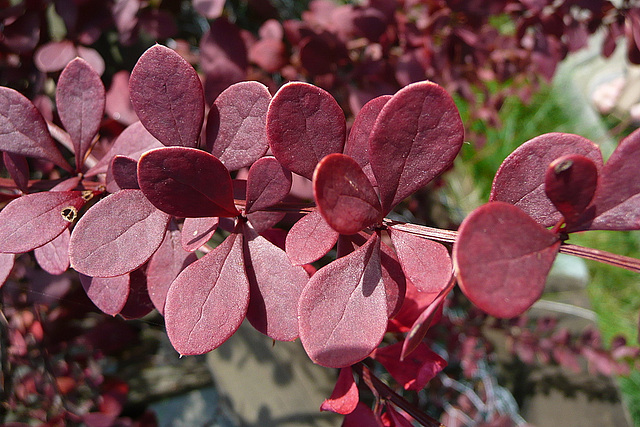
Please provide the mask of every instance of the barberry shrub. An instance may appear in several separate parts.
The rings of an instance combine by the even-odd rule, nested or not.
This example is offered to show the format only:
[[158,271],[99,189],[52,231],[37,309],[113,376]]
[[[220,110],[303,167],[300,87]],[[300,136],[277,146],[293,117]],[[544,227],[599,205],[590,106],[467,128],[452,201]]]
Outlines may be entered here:
[[[493,316],[507,319],[524,313],[539,297],[557,252],[571,253],[640,271],[640,261],[567,244],[569,233],[594,229],[627,230],[640,228],[640,132],[625,138],[605,164],[596,145],[577,135],[547,133],[524,144],[505,160],[495,177],[490,202],[468,215],[457,232],[401,223],[386,218],[395,206],[450,168],[464,141],[464,128],[453,100],[443,88],[430,81],[413,82],[392,95],[375,98],[363,106],[347,133],[345,115],[330,93],[304,82],[287,83],[273,95],[259,82],[242,82],[230,86],[208,107],[197,71],[175,52],[157,44],[142,55],[132,72],[129,87],[132,105],[139,119],[124,130],[101,160],[91,160],[105,106],[105,92],[97,72],[83,59],[72,60],[60,74],[55,101],[64,130],[45,120],[29,100],[10,88],[0,88],[0,148],[9,177],[0,180],[0,196],[6,204],[0,213],[0,281],[10,276],[16,255],[32,251],[41,268],[55,275],[74,268],[89,298],[106,314],[138,318],[156,308],[164,317],[168,336],[179,355],[211,352],[233,335],[245,318],[260,332],[278,341],[299,339],[312,362],[340,370],[336,388],[321,408],[344,414],[352,421],[375,419],[387,425],[409,425],[409,417],[427,426],[438,423],[402,399],[370,371],[371,363],[379,363],[406,390],[421,390],[447,363],[422,341],[427,331],[439,318],[443,303],[456,284],[476,306]],[[354,373],[381,399],[375,413],[360,401]],[[313,202],[291,196],[293,179],[311,181]],[[215,247],[210,240],[218,228],[225,238]],[[335,247],[336,260],[312,264],[327,257]],[[33,164],[42,178],[31,179]]]

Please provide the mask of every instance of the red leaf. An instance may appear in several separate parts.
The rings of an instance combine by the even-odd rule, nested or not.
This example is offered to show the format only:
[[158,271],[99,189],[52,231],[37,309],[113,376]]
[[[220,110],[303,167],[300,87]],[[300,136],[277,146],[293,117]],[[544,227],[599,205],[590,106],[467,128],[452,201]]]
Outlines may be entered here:
[[290,341],[298,338],[298,302],[302,291],[310,278],[302,267],[292,265],[289,259],[284,251],[258,234],[246,223],[242,228],[245,242],[245,262],[247,275],[251,287],[249,307],[247,313],[247,318],[258,331],[276,340]]
[[140,58],[131,73],[129,85],[132,104],[140,120],[150,133],[164,144],[170,146],[175,145],[187,147],[196,147],[198,142],[204,118],[204,96],[202,86],[199,78],[194,68],[178,54],[169,48],[159,45],[155,45],[147,50]]
[[398,313],[392,319],[391,317],[388,331],[393,332],[397,331],[403,333],[408,332],[420,316],[439,295],[436,293],[431,293],[419,292],[412,283],[411,281],[406,281],[406,288],[405,297],[402,305]]
[[294,172],[311,180],[317,163],[328,154],[342,152],[345,141],[346,123],[343,111],[332,96],[321,88],[303,82],[290,82],[281,87],[271,101],[267,115],[267,133],[269,144],[274,155],[283,166]]
[[24,156],[19,155],[8,152],[2,152],[2,160],[6,169],[18,188],[24,193],[28,193],[29,167],[27,160]]
[[15,90],[5,87],[0,87],[0,151],[8,152],[29,157],[34,157],[50,161],[66,170],[71,171],[70,166],[59,151],[49,133],[44,119],[36,107],[25,97]]
[[434,83],[425,81],[412,84],[401,89],[384,105],[377,118],[370,137],[370,162],[378,184],[383,213],[387,213],[397,204],[447,169],[452,163],[463,143],[464,129],[457,109],[452,99],[444,89]]
[[382,214],[377,194],[366,176],[355,160],[343,154],[335,153],[324,157],[316,168],[313,178],[314,195],[318,209],[329,225],[335,230],[342,234],[354,234],[381,220]]
[[[128,157],[117,155],[112,159],[111,167],[108,171],[108,175],[111,175],[118,189],[139,189],[139,185],[137,179],[137,161]],[[118,190],[113,191],[109,187],[108,190],[113,193]]]
[[388,403],[385,405],[387,410],[381,417],[384,425],[391,427],[413,427],[413,424],[403,415],[399,413],[395,410],[391,404]]
[[335,244],[338,239],[339,233],[329,226],[320,213],[316,210],[306,215],[292,226],[287,235],[286,240],[286,252],[294,265],[301,265],[313,262],[321,258],[328,253]]
[[120,312],[126,303],[130,291],[129,282],[130,278],[128,273],[123,275],[107,278],[91,277],[80,274],[80,280],[87,295],[96,306],[102,311],[107,314],[114,316]]
[[371,357],[381,363],[398,383],[402,385],[405,390],[421,391],[429,381],[447,366],[447,362],[434,352],[422,341],[413,352],[402,360],[401,359],[403,345],[402,341],[394,344],[376,349]]
[[224,9],[225,0],[193,0],[193,6],[196,11],[208,19],[214,19],[220,17]]
[[402,361],[417,348],[422,342],[426,334],[432,325],[436,323],[441,319],[444,301],[449,293],[452,289],[455,282],[452,277],[449,286],[439,294],[427,308],[420,314],[411,327],[403,343],[402,352],[400,358]]
[[15,254],[10,254],[0,253],[0,288],[5,283],[10,273],[13,268],[15,260]]
[[147,287],[146,268],[143,266],[129,273],[130,279],[130,290],[125,304],[122,308],[119,314],[126,320],[137,319],[141,318],[151,312],[154,308],[153,302],[151,301]]
[[98,202],[85,213],[73,230],[70,242],[70,254],[71,266],[77,271],[92,277],[110,277],[117,276],[130,272],[144,264],[159,247],[163,239],[170,216],[156,209],[144,196],[140,190],[127,189],[111,195]]
[[53,275],[59,275],[65,272],[69,267],[69,247],[70,233],[68,229],[65,229],[60,235],[48,243],[40,247],[34,249],[34,253],[36,260],[42,269]]
[[335,386],[329,399],[326,399],[322,404],[320,408],[321,411],[329,411],[345,415],[354,411],[359,401],[359,393],[358,388],[355,382],[351,367],[347,367],[341,369]]
[[181,236],[181,241],[183,248],[187,251],[192,252],[196,250],[206,243],[213,235],[218,227],[219,221],[219,217],[204,217],[200,218],[186,218],[183,224]]
[[356,407],[354,411],[347,415],[345,417],[342,424],[342,427],[383,427],[383,425],[379,418],[373,412],[366,404],[359,402]]
[[478,307],[489,314],[497,317],[508,318],[522,314],[540,297],[544,289],[546,278],[560,246],[558,236],[543,227],[516,206],[502,202],[490,202],[473,211],[461,224],[453,252],[460,287],[467,297]]
[[25,195],[8,203],[0,213],[0,252],[11,253],[24,253],[49,242],[62,233],[77,217],[80,210],[86,202],[82,194],[93,196],[93,193],[84,193],[80,191],[50,191]]
[[302,293],[299,304],[300,338],[307,353],[314,362],[327,367],[344,367],[354,364],[368,356],[379,344],[385,332],[388,317],[385,291],[380,268],[380,254],[379,237],[374,233],[365,244],[352,253],[336,260],[316,272],[312,277]]
[[72,41],[66,40],[58,42],[49,42],[42,45],[37,49],[34,55],[34,63],[39,70],[43,72],[53,72],[62,70],[67,64],[77,56],[77,51]]
[[168,336],[175,349],[182,355],[203,354],[216,348],[228,339],[238,328],[245,317],[249,301],[249,283],[244,270],[242,235],[233,233],[220,245],[200,259],[187,267],[172,284],[167,295],[165,306],[165,322]]
[[212,106],[208,116],[206,131],[207,145],[210,152],[215,156],[231,171],[249,166],[265,154],[268,148],[266,132],[266,117],[271,97],[267,87],[257,81],[237,83],[224,90],[218,97]]
[[239,214],[234,204],[232,181],[228,171],[220,161],[210,154],[197,149],[182,147],[166,147],[148,151],[141,156],[138,165],[138,182],[141,189],[150,202],[159,209],[172,215],[180,217],[212,217],[216,216],[233,217]]
[[291,172],[281,166],[279,162],[273,157],[267,157],[258,160],[251,166],[247,180],[246,203],[245,212],[250,213],[269,208],[282,200],[288,195],[291,188],[292,178]]
[[597,145],[587,139],[577,135],[561,133],[548,133],[529,140],[511,153],[502,163],[495,176],[489,201],[500,201],[510,203],[520,208],[543,226],[548,227],[555,225],[561,218],[560,214],[547,197],[544,190],[545,175],[548,165],[556,159],[564,155],[577,154],[587,157],[595,163],[599,172],[602,168],[602,156]]
[[60,119],[73,143],[76,160],[76,167],[78,171],[84,162],[85,156],[97,133],[104,114],[105,104],[105,89],[98,74],[84,59],[76,58],[67,65],[60,75],[56,91],[56,103]]
[[247,214],[247,218],[255,230],[260,234],[274,226],[279,222],[286,216],[286,212],[270,211],[258,211]]

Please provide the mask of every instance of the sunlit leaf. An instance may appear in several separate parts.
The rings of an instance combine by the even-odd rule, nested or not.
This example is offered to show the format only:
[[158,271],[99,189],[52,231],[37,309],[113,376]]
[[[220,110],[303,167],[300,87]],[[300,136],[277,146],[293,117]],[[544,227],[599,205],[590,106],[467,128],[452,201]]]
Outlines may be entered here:
[[399,342],[394,344],[379,348],[375,350],[371,357],[381,363],[398,383],[406,390],[420,391],[425,387],[428,382],[447,366],[447,362],[434,352],[423,342],[408,356],[401,360],[401,356],[403,343]]
[[279,162],[273,157],[266,157],[257,161],[251,166],[247,180],[246,208],[246,212],[249,213],[269,208],[282,200],[288,195],[291,188],[292,178],[291,172],[281,166]]
[[185,218],[183,225],[181,236],[181,241],[183,248],[187,251],[192,252],[196,250],[206,243],[213,235],[218,227],[219,219],[218,217],[203,217],[199,218]]
[[15,254],[10,254],[0,253],[0,288],[4,284],[12,270],[15,262]]
[[70,233],[68,229],[65,229],[61,234],[51,241],[44,245],[35,249],[34,254],[39,266],[50,274],[55,275],[59,275],[65,272],[69,267],[69,247]]
[[286,250],[287,254],[294,265],[301,265],[313,262],[321,258],[328,253],[338,240],[339,233],[334,230],[324,219],[320,213],[316,210],[306,215],[292,226],[287,235],[286,240]]
[[80,274],[80,280],[87,295],[96,306],[102,311],[107,314],[114,316],[120,312],[126,303],[130,291],[129,282],[129,273],[123,275],[107,278],[90,277]]
[[329,411],[345,415],[354,411],[359,401],[359,394],[357,386],[355,382],[351,367],[341,369],[335,386],[330,397],[323,402],[320,408],[321,411]]

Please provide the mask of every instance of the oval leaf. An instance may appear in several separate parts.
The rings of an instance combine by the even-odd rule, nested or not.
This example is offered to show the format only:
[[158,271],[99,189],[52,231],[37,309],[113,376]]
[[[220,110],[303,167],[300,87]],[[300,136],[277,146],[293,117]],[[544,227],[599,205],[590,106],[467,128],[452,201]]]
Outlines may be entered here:
[[186,218],[183,224],[181,236],[181,241],[183,248],[187,251],[192,252],[196,250],[206,243],[213,235],[218,227],[219,221],[219,217],[204,217],[200,218]]
[[266,132],[266,117],[271,97],[267,87],[256,81],[236,83],[221,93],[214,103],[208,115],[206,131],[207,145],[210,152],[215,156],[231,171],[249,166],[264,155],[268,148]]
[[274,155],[283,166],[292,171],[311,180],[317,163],[328,154],[342,152],[345,143],[346,127],[346,122],[343,111],[332,96],[324,90],[310,84],[299,82],[290,82],[281,87],[271,101],[267,115],[267,133],[269,144]]
[[452,99],[444,89],[434,83],[425,81],[411,84],[397,92],[382,108],[376,120],[370,138],[370,162],[378,185],[383,213],[387,213],[397,204],[447,169],[452,163],[463,143],[464,129],[459,113]]
[[69,267],[69,247],[70,233],[68,229],[65,229],[60,235],[48,243],[35,249],[34,253],[36,260],[42,269],[53,275],[59,275],[65,272]]
[[343,154],[336,153],[327,156],[319,163],[313,177],[313,185],[316,204],[322,216],[332,228],[342,234],[354,234],[381,220],[382,214],[380,204],[376,192],[368,179],[355,160]]
[[286,252],[294,265],[299,265],[308,264],[321,258],[329,252],[337,242],[339,235],[324,219],[318,210],[316,210],[306,215],[292,226],[287,235],[286,240]]
[[[113,158],[110,169],[108,171],[108,175],[107,182],[110,174],[118,188],[119,189],[139,189],[139,185],[137,179],[137,161],[128,157],[118,155]],[[114,192],[116,192],[109,189],[107,190]]]
[[364,245],[348,255],[338,259],[317,271],[311,278],[301,295],[298,309],[300,325],[300,338],[307,353],[314,362],[323,366],[336,368],[349,366],[366,358],[381,342],[387,326],[387,303],[380,265],[380,241],[377,234],[373,234]]
[[320,408],[321,411],[329,411],[345,415],[354,411],[359,401],[359,392],[353,376],[352,369],[349,367],[340,369],[340,372],[335,386],[329,399],[326,399],[322,404]]
[[238,328],[245,317],[249,301],[249,283],[244,270],[242,236],[234,233],[212,251],[186,268],[175,280],[168,291],[165,307],[165,322],[168,336],[175,349],[182,355],[203,354],[216,348],[226,341]]
[[490,202],[473,211],[462,223],[453,253],[460,288],[473,303],[488,314],[502,318],[510,318],[521,314],[539,299],[544,289],[546,278],[560,247],[560,241],[556,235],[540,225],[518,207],[502,202]]
[[129,86],[132,105],[141,122],[149,131],[153,135],[165,145],[172,146],[196,147],[200,134],[204,118],[204,94],[201,82],[194,68],[178,54],[169,48],[159,45],[155,45],[147,50],[140,58],[133,69],[130,77]]
[[234,204],[232,181],[228,171],[220,161],[210,154],[197,149],[181,147],[167,147],[147,151],[140,159],[138,163],[138,182],[141,189],[152,204],[161,210],[175,216],[182,217],[212,217],[216,216],[231,217],[239,214]]
[[73,230],[70,242],[70,258],[72,268],[79,272],[92,277],[110,277],[117,276],[130,272],[144,264],[158,248],[163,240],[170,216],[154,207],[140,190],[127,189],[120,191],[101,200],[85,213]]
[[120,312],[125,305],[130,292],[130,276],[128,273],[123,275],[107,278],[89,277],[80,273],[80,281],[87,295],[96,306],[98,308],[105,313],[114,316]]
[[56,91],[56,103],[60,119],[73,143],[77,170],[83,164],[85,156],[98,130],[104,114],[105,104],[105,88],[97,72],[84,60],[80,58],[76,58],[67,65],[60,75]]
[[281,166],[279,162],[273,157],[266,157],[255,162],[251,167],[247,179],[246,212],[249,213],[269,208],[282,200],[288,195],[291,188],[292,180],[292,176],[291,172]]
[[10,273],[13,268],[15,261],[15,254],[10,254],[0,253],[0,288],[5,283]]

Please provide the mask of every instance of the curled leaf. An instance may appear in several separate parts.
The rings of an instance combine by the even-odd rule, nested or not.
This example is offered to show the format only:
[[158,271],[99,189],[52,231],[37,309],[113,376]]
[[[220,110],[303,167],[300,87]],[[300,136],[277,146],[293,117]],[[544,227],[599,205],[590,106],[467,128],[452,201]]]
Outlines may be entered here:
[[321,411],[329,411],[345,415],[354,411],[359,401],[359,394],[357,386],[355,382],[351,367],[349,367],[340,369],[339,375],[335,386],[329,399],[326,399],[322,404],[320,408]]

